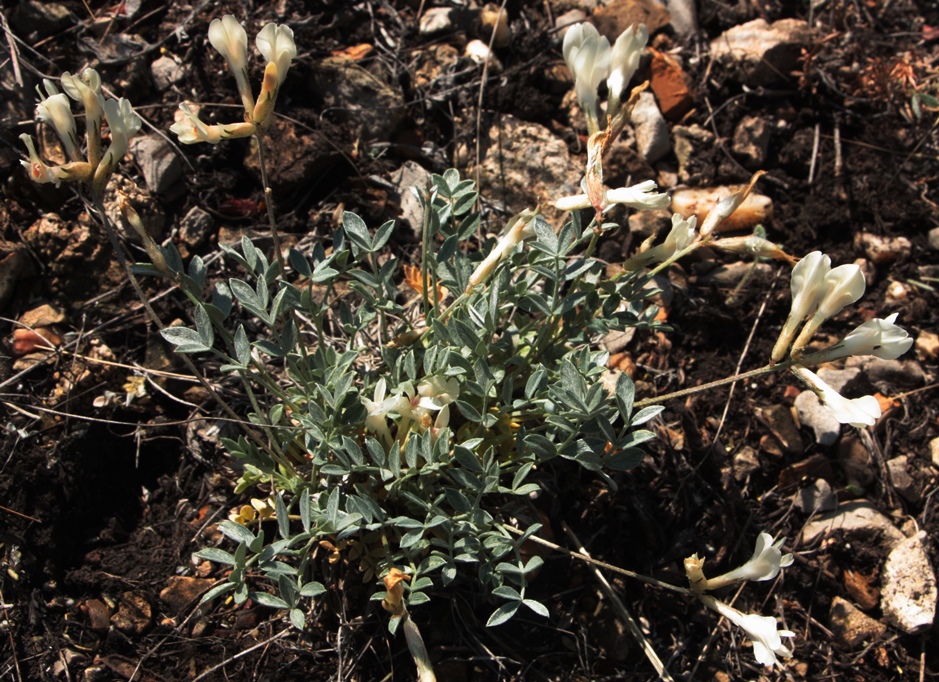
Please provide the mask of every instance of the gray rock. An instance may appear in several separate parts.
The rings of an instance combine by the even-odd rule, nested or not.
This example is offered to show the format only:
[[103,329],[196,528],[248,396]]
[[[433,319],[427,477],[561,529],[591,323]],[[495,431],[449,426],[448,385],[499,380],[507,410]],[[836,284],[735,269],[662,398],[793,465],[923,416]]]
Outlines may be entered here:
[[649,91],[645,91],[640,94],[638,101],[631,113],[631,121],[635,131],[637,148],[640,154],[647,162],[651,164],[668,154],[671,149],[667,123],[660,111],[654,95]]
[[898,456],[887,461],[886,466],[889,473],[891,483],[898,493],[908,501],[915,503],[922,499],[921,491],[915,480],[908,471],[908,467],[909,461],[907,456]]
[[772,126],[765,119],[755,116],[744,116],[738,124],[734,134],[732,145],[733,152],[739,156],[744,166],[748,168],[754,168],[762,166],[765,161],[772,133]]
[[755,472],[759,470],[760,464],[756,450],[749,446],[744,446],[733,456],[733,471],[735,479],[739,482],[742,482]]
[[152,79],[158,91],[164,91],[183,80],[185,76],[185,69],[173,59],[167,56],[163,56],[155,60],[150,67]]
[[867,258],[876,265],[882,265],[908,259],[911,253],[912,245],[908,238],[899,236],[895,237],[879,235],[867,232],[857,232],[854,237],[854,244],[856,248],[862,250]]
[[814,433],[816,441],[819,445],[826,446],[834,445],[841,433],[841,424],[831,411],[823,405],[816,394],[809,389],[800,393],[796,398],[794,402],[801,424],[811,429]]
[[480,191],[491,199],[502,202],[514,212],[525,206],[534,206],[548,197],[553,198],[580,193],[580,181],[584,172],[583,166],[571,159],[567,145],[544,126],[519,120],[511,116],[501,116],[494,125],[487,126],[488,132],[481,143]]
[[850,602],[835,595],[832,601],[830,613],[830,626],[836,640],[843,645],[852,648],[859,646],[863,643],[877,640],[883,637],[887,631],[886,625],[868,616]]
[[928,233],[928,244],[930,249],[935,250],[939,250],[939,227],[931,229]]
[[570,26],[586,21],[587,15],[584,10],[577,8],[573,8],[558,16],[555,20],[555,28],[558,29],[558,40],[563,41],[565,35]]
[[881,607],[887,621],[907,633],[911,634],[930,629],[935,619],[937,596],[937,588],[936,577],[925,547],[927,536],[926,531],[921,531],[915,535],[901,542],[890,552],[884,565],[882,580]]
[[826,480],[819,478],[813,484],[802,489],[794,495],[794,502],[801,511],[806,514],[813,514],[819,512],[827,512],[834,511],[838,505],[837,498],[830,485]]
[[712,58],[727,62],[735,62],[744,67],[745,82],[752,85],[763,85],[786,79],[792,70],[797,67],[802,48],[810,42],[813,33],[805,20],[783,19],[770,24],[763,19],[755,20],[733,27],[711,42],[710,46]]
[[416,162],[412,161],[407,161],[391,175],[390,180],[394,188],[393,192],[400,208],[399,219],[409,227],[415,241],[420,241],[422,237],[423,217],[423,210],[417,197],[411,188],[427,188],[431,174]]
[[864,373],[869,381],[877,390],[886,395],[890,395],[924,386],[926,382],[925,374],[919,363],[913,360],[890,360],[873,357],[862,358]]
[[215,226],[213,217],[209,213],[198,207],[194,207],[180,220],[179,235],[182,244],[191,249],[197,248],[208,240]]
[[678,35],[685,36],[696,34],[698,30],[698,24],[695,0],[668,0],[667,4],[667,8],[671,18],[670,25]]
[[848,534],[856,533],[860,531],[879,532],[881,545],[886,549],[891,550],[906,539],[903,533],[894,526],[890,519],[876,509],[866,500],[842,502],[836,510],[807,524],[802,531],[802,543],[811,545],[817,540],[834,531],[840,530]]
[[356,126],[362,137],[372,140],[387,140],[405,118],[405,109],[403,95],[398,87],[391,85],[365,69],[353,60],[343,57],[330,57],[321,61],[311,70],[310,85],[322,96],[326,114],[342,122]]
[[778,404],[756,409],[756,416],[770,431],[785,453],[791,455],[801,455],[804,451],[803,442],[791,410],[788,406]]
[[643,239],[665,232],[666,234],[671,225],[671,220],[672,212],[666,209],[650,210],[638,211],[629,215],[628,220],[629,229],[631,233]]
[[699,277],[698,282],[703,285],[711,285],[719,287],[734,287],[742,281],[744,277],[749,277],[751,281],[763,281],[769,278],[773,272],[772,266],[767,263],[755,263],[751,261],[718,265]]
[[47,37],[66,29],[75,22],[72,13],[66,5],[57,2],[33,1],[27,0],[17,4],[16,9],[12,12],[11,24],[18,34],[31,42],[35,39]]
[[838,369],[827,367],[821,367],[817,373],[819,377],[836,391],[842,394],[853,393],[863,388],[863,378],[861,369],[857,367],[847,367],[843,369]]
[[171,144],[161,136],[155,134],[136,138],[130,142],[130,150],[142,173],[149,189],[158,194],[166,194],[182,177],[183,169],[182,164]]

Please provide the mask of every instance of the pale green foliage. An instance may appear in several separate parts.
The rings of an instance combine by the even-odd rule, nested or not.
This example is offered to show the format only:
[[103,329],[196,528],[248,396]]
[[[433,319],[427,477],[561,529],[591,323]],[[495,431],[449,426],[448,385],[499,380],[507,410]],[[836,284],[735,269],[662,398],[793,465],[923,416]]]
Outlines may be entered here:
[[[414,329],[398,288],[397,259],[378,260],[392,233],[392,222],[370,231],[359,217],[347,212],[328,253],[319,243],[309,253],[289,252],[287,277],[246,238],[238,250],[223,246],[226,258],[243,269],[244,277],[216,283],[205,301],[206,271],[198,256],[178,280],[194,305],[194,328],[168,328],[163,334],[181,353],[211,353],[222,359],[222,370],[240,375],[255,409],[248,418],[268,435],[273,456],[243,436],[224,445],[244,469],[237,490],[259,485],[277,497],[277,540],[226,520],[220,530],[237,545],[234,553],[210,547],[196,556],[234,566],[228,580],[207,596],[233,590],[236,602],[251,598],[290,611],[292,623],[303,623],[300,599],[325,589],[313,576],[309,553],[321,541],[354,540],[376,559],[376,574],[401,565],[410,575],[408,606],[422,604],[435,584],[446,586],[462,574],[486,586],[504,603],[491,614],[491,626],[510,619],[522,605],[544,616],[547,608],[526,596],[527,578],[541,563],[540,557],[524,559],[519,547],[540,525],[529,525],[521,536],[505,530],[512,517],[530,508],[530,496],[538,494],[544,463],[557,458],[571,460],[615,485],[607,472],[630,469],[641,461],[639,446],[654,434],[636,428],[662,410],[657,406],[633,413],[633,385],[621,374],[613,397],[600,382],[608,356],[593,343],[609,330],[652,326],[656,308],[643,302],[651,293],[645,276],[633,273],[607,280],[602,263],[584,255],[596,241],[593,226],[583,227],[576,216],[556,234],[541,217],[535,219],[533,239],[513,249],[488,280],[445,308],[434,304],[431,284],[426,329]],[[471,272],[493,246],[488,242],[480,253],[467,248],[479,225],[474,184],[451,169],[418,192],[425,207],[425,267],[429,278],[453,292],[466,291]],[[277,597],[245,582],[247,568],[267,576],[276,588]],[[182,273],[181,259],[171,246],[163,249],[170,269]],[[383,379],[392,403],[375,388]],[[420,420],[424,408],[428,419],[438,416],[434,426]],[[421,400],[420,390],[441,394]]]

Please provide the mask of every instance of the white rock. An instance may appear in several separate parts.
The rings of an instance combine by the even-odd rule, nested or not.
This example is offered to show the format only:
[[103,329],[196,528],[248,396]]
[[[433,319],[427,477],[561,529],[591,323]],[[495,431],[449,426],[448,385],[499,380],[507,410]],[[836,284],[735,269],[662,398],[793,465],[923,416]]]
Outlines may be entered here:
[[649,91],[643,91],[640,96],[631,114],[631,119],[635,132],[638,152],[650,164],[657,161],[669,153],[671,148],[670,144],[667,124],[657,105],[654,95]]
[[827,367],[821,367],[817,373],[819,377],[836,391],[843,394],[853,392],[859,387],[862,382],[862,370],[858,367],[847,367],[844,369],[838,369]]
[[667,7],[671,19],[670,24],[677,34],[684,36],[696,34],[698,30],[698,24],[695,0],[668,0]]
[[491,51],[486,43],[478,39],[474,39],[467,44],[464,53],[468,57],[478,64],[482,65],[489,62],[489,71],[492,75],[501,73],[503,68],[501,63],[497,56]]
[[826,480],[819,478],[813,484],[802,489],[794,495],[794,502],[804,514],[812,514],[818,512],[827,512],[835,510],[838,504],[836,496],[832,490],[830,485]]
[[909,461],[907,456],[902,455],[891,459],[886,462],[886,466],[890,476],[890,482],[899,494],[908,501],[915,503],[921,499],[921,491],[915,480],[908,471],[908,467]]
[[861,531],[881,531],[881,543],[887,550],[892,549],[905,539],[903,533],[894,526],[888,517],[881,513],[864,499],[841,503],[837,510],[807,524],[802,533],[802,543],[811,544],[824,535],[840,529],[846,533]]
[[932,462],[934,466],[939,467],[939,437],[938,437],[931,440],[929,444],[930,454]]
[[450,8],[431,8],[426,10],[419,23],[419,31],[421,35],[428,36],[440,33],[450,32],[455,29],[452,14]]
[[930,249],[935,250],[939,250],[939,227],[931,229],[928,233],[928,244]]
[[882,581],[881,606],[885,618],[888,622],[909,634],[923,631],[931,627],[935,618],[937,598],[937,586],[935,573],[930,563],[925,544],[927,537],[926,531],[921,531],[914,536],[899,543],[888,556],[884,566]]
[[832,412],[823,405],[814,391],[807,390],[800,393],[796,398],[794,402],[801,424],[810,428],[814,433],[816,441],[819,445],[826,446],[833,445],[837,440],[841,432],[841,424]]
[[786,78],[791,71],[797,67],[802,47],[808,44],[813,34],[806,21],[794,19],[783,19],[770,24],[762,19],[756,19],[728,30],[710,44],[712,58],[725,61],[734,61],[744,64],[747,68],[747,81],[756,84],[764,84]]

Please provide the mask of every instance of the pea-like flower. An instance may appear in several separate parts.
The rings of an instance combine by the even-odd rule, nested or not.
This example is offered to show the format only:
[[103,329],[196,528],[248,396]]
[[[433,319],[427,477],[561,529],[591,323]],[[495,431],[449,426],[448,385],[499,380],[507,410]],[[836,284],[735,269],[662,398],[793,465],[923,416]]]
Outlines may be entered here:
[[[651,179],[630,187],[605,190],[604,210],[608,210],[618,203],[639,210],[652,210],[666,207],[670,201],[668,194],[656,192],[657,186]],[[587,194],[581,194],[560,198],[553,203],[558,210],[570,211],[590,208],[592,205]]]
[[39,184],[53,183],[57,185],[63,181],[67,181],[74,178],[61,166],[49,166],[39,156],[32,138],[29,134],[24,133],[20,135],[20,139],[23,141],[27,148],[29,160],[21,160],[21,163],[29,175],[31,180]]
[[258,102],[253,111],[252,118],[257,125],[263,127],[269,122],[280,86],[284,80],[292,60],[297,56],[297,50],[292,29],[285,25],[276,25],[272,22],[266,25],[256,37],[256,46],[267,61]]
[[610,61],[610,73],[607,79],[608,97],[607,114],[612,117],[618,112],[623,90],[628,84],[638,67],[643,49],[647,43],[649,35],[647,27],[642,23],[637,26],[631,26],[622,33],[613,44]]
[[817,375],[802,365],[794,365],[790,368],[794,374],[814,392],[829,411],[833,413],[840,423],[847,424],[860,428],[873,425],[882,413],[878,400],[873,396],[865,396],[854,399],[848,399],[842,396],[833,388],[826,383]]
[[776,618],[754,614],[745,614],[709,595],[698,595],[704,604],[742,629],[752,642],[754,656],[759,663],[768,666],[773,666],[779,663],[777,657],[790,658],[793,654],[782,642],[782,637],[790,638],[796,636],[793,632],[786,630],[778,630]]
[[72,99],[81,103],[85,111],[85,120],[88,162],[93,166],[97,166],[101,159],[101,134],[104,111],[104,99],[101,88],[102,84],[100,76],[96,70],[87,67],[79,77],[68,72],[62,73],[61,82],[64,92]]
[[[39,119],[53,127],[61,141],[68,157],[72,161],[80,161],[82,158],[78,143],[75,119],[70,109],[69,99],[66,94],[58,92],[57,88],[51,80],[44,78],[44,84],[47,94],[36,107],[36,113]],[[44,94],[39,90],[40,97]]]
[[535,220],[540,218],[528,209],[514,218],[509,228],[486,257],[476,268],[469,278],[467,290],[471,289],[484,281],[495,269],[498,264],[521,242],[537,235],[534,228]]
[[564,58],[574,78],[576,94],[587,120],[588,132],[592,134],[600,129],[597,114],[597,90],[601,81],[606,77],[610,65],[611,51],[608,39],[600,35],[594,25],[582,23],[570,27],[564,39],[562,50]]
[[387,398],[387,385],[385,379],[381,378],[376,384],[372,400],[360,395],[360,400],[368,411],[365,425],[367,430],[379,436],[386,445],[390,446],[393,440],[387,421],[391,413],[400,413],[408,409],[408,399],[398,394]]
[[809,341],[822,323],[840,312],[844,307],[855,302],[863,295],[866,285],[863,273],[858,265],[852,264],[845,264],[832,269],[824,277],[822,296],[815,311],[793,343],[791,354],[797,357],[801,350]]
[[840,341],[831,347],[801,358],[806,364],[819,364],[850,356],[871,355],[884,359],[895,359],[907,352],[913,344],[913,340],[905,329],[894,324],[899,314],[895,313],[884,319],[875,318],[858,326]]
[[672,258],[692,244],[695,238],[696,216],[686,219],[677,213],[672,215],[672,227],[662,244],[639,252],[623,263],[623,268],[628,271],[633,271],[655,262],[664,262]]
[[241,137],[249,137],[255,133],[255,127],[252,123],[246,122],[231,124],[224,124],[208,125],[201,121],[198,116],[191,108],[187,102],[182,102],[179,106],[180,111],[177,115],[177,120],[170,128],[171,132],[175,133],[182,144],[193,144],[201,142],[216,144],[222,140]]
[[104,105],[105,116],[110,130],[111,142],[95,172],[92,188],[96,191],[103,191],[110,176],[127,151],[130,139],[137,133],[142,125],[142,120],[134,111],[129,101],[125,97],[119,100],[107,99]]
[[771,535],[762,531],[758,536],[753,554],[745,564],[723,575],[707,580],[707,589],[712,590],[731,584],[748,580],[753,581],[763,581],[770,580],[776,577],[782,568],[790,566],[793,562],[792,554],[782,554],[781,548],[784,538],[774,543]]
[[238,90],[248,117],[252,116],[255,104],[252,91],[248,81],[249,77],[247,62],[247,33],[239,21],[232,15],[226,15],[221,19],[214,19],[210,24],[208,32],[209,41],[227,62],[236,80]]

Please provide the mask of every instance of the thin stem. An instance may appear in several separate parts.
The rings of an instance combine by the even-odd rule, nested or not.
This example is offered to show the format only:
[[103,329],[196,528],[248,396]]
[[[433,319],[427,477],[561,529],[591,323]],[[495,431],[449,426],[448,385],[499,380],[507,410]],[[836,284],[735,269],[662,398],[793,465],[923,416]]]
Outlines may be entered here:
[[769,365],[740,374],[735,375],[718,380],[666,394],[638,401],[634,404],[634,408],[640,409],[648,406],[660,404],[669,400],[706,391],[718,387],[783,369],[787,368],[796,363],[793,359],[785,362]]
[[255,136],[257,141],[258,155],[259,165],[265,197],[266,208],[274,246],[276,259],[278,263],[281,277],[285,275],[286,270],[278,231],[274,211],[272,190],[269,185],[268,176],[264,151],[264,143],[262,135],[259,131]]

